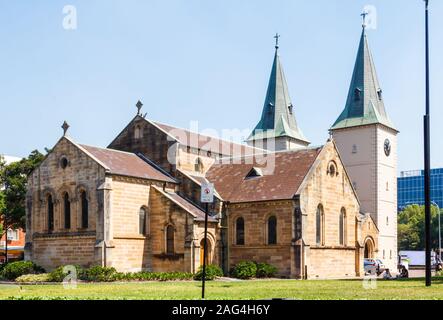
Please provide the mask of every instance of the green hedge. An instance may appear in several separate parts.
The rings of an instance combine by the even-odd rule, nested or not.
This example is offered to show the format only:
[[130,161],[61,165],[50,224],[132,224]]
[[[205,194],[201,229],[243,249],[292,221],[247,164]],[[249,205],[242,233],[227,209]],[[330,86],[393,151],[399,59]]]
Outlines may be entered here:
[[[209,266],[206,266],[205,274],[206,272],[205,279],[208,280],[213,280],[217,277],[221,277],[223,276],[223,272],[221,268],[219,266],[215,265],[208,265]],[[202,280],[203,272],[202,267],[200,267],[198,271],[194,276],[194,280]]]
[[[69,274],[69,268],[64,269],[66,268],[64,266],[60,266],[54,270],[49,274],[49,281],[52,282],[62,282]],[[74,266],[76,270],[76,275],[77,279],[81,279],[84,271],[80,266]]]
[[263,278],[270,278],[275,276],[278,271],[276,267],[266,263],[258,263],[251,261],[241,261],[232,268],[231,272],[231,276],[240,279]]
[[278,270],[277,269],[275,266],[265,263],[257,263],[257,267],[256,276],[258,278],[271,278],[276,276]]
[[42,273],[44,274],[29,274],[23,275],[15,279],[16,282],[21,283],[34,283],[51,282],[51,275],[47,273]]
[[9,280],[14,280],[19,277],[23,275],[30,274],[35,274],[44,273],[45,271],[43,268],[30,261],[18,261],[10,263],[9,263],[3,267],[3,269],[1,272],[2,277]]
[[[77,278],[80,280],[92,282],[102,282],[125,281],[161,281],[184,280],[193,280],[193,273],[175,272],[138,272],[130,273],[132,272],[125,273],[121,272],[117,272],[115,268],[109,267],[94,266],[87,269],[83,269],[79,266],[75,266],[77,271]],[[50,273],[50,281],[55,282],[62,282],[69,273],[63,271],[65,267],[61,266]]]
[[257,265],[254,262],[250,261],[242,261],[235,265],[232,271],[232,276],[239,279],[248,279],[252,278],[256,276],[257,269]]

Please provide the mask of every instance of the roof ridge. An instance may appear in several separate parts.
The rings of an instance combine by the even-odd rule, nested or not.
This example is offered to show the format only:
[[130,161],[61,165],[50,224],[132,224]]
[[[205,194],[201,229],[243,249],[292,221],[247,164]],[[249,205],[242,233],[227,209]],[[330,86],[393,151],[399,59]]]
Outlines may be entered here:
[[89,147],[104,150],[115,152],[118,152],[131,155],[137,156],[137,154],[136,153],[124,151],[110,148],[104,147],[95,146],[84,144],[80,144],[78,145],[85,147]]
[[[298,153],[298,152],[314,150],[323,148],[325,146],[323,145],[320,145],[316,146],[308,146],[304,148],[294,149],[280,150],[276,151],[264,150],[265,152],[261,154],[245,155],[241,156],[229,157],[224,157],[220,158],[220,160],[227,159],[237,159],[242,158],[253,157],[262,155],[266,154],[267,155],[275,154],[290,153]],[[214,163],[214,165],[216,164],[218,163]]]
[[155,121],[151,120],[154,124],[167,126],[172,128],[186,131],[190,133],[196,134],[203,137],[206,137],[219,140],[223,142],[224,142],[241,146],[251,148],[251,149],[264,150],[256,147],[255,147],[242,143],[232,141],[224,139],[219,137],[215,137],[210,135],[204,134],[180,127],[173,125],[165,123],[159,121]]

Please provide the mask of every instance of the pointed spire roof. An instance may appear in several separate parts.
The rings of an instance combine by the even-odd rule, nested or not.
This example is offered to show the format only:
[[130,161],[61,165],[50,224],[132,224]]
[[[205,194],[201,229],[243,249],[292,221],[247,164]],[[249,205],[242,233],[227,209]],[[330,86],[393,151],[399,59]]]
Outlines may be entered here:
[[304,143],[309,144],[309,143],[298,126],[294,114],[294,108],[289,95],[288,88],[284,73],[278,52],[278,35],[276,35],[276,39],[275,54],[271,73],[261,119],[249,137],[247,141],[260,140],[266,138],[289,137],[299,140]]
[[332,126],[331,130],[371,124],[381,124],[396,130],[393,124],[389,118],[386,112],[383,99],[382,90],[379,84],[374,63],[367,39],[365,24],[363,24],[363,28],[353,74],[345,107],[341,114]]

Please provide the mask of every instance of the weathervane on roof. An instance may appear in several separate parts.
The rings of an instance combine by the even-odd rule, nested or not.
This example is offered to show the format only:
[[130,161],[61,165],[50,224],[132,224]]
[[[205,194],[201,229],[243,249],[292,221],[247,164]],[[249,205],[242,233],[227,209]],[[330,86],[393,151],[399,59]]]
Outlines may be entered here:
[[362,25],[363,29],[365,29],[367,25],[366,24],[366,18],[369,14],[369,12],[365,10],[365,12],[364,10],[361,14],[363,21]]
[[136,105],[138,112],[137,110],[137,115],[139,115],[140,117],[141,113],[141,109],[143,105],[143,104],[139,99]]
[[275,36],[274,35],[275,41],[275,49],[278,50],[279,48],[279,38],[281,37],[277,32]]
[[69,125],[67,122],[68,121],[64,121],[63,125],[61,127],[63,130],[63,136],[66,136],[68,130],[70,126]]

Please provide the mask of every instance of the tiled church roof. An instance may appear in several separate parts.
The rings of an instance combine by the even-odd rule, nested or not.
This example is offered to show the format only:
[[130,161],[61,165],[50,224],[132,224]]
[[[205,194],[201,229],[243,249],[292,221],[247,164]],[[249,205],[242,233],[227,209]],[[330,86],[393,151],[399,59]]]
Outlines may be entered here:
[[264,152],[262,150],[242,144],[235,143],[217,138],[199,134],[188,130],[156,122],[153,122],[155,125],[175,138],[180,144],[201,150],[210,151],[215,154],[221,154],[225,156],[241,156]]
[[[251,157],[245,157],[238,161],[239,163],[221,164],[214,164],[206,174],[206,178],[210,181],[215,184],[215,188],[224,200],[235,203],[290,199],[294,196],[313,164],[323,147],[321,147],[291,151],[272,153],[268,154],[268,162],[263,165],[260,160],[256,158],[253,162]],[[248,174],[255,169],[258,174],[247,179]]]
[[135,154],[126,152],[84,145],[79,145],[100,162],[107,167],[107,169],[113,174],[134,177],[174,183],[176,181],[172,178],[163,173],[158,169],[144,161]]
[[[154,188],[164,196],[189,213],[196,218],[197,221],[204,221],[205,219],[205,212],[201,209],[185,199],[176,193],[163,190],[162,189],[155,186],[153,186]],[[208,216],[208,221],[212,222],[216,222],[218,220],[210,216]]]

